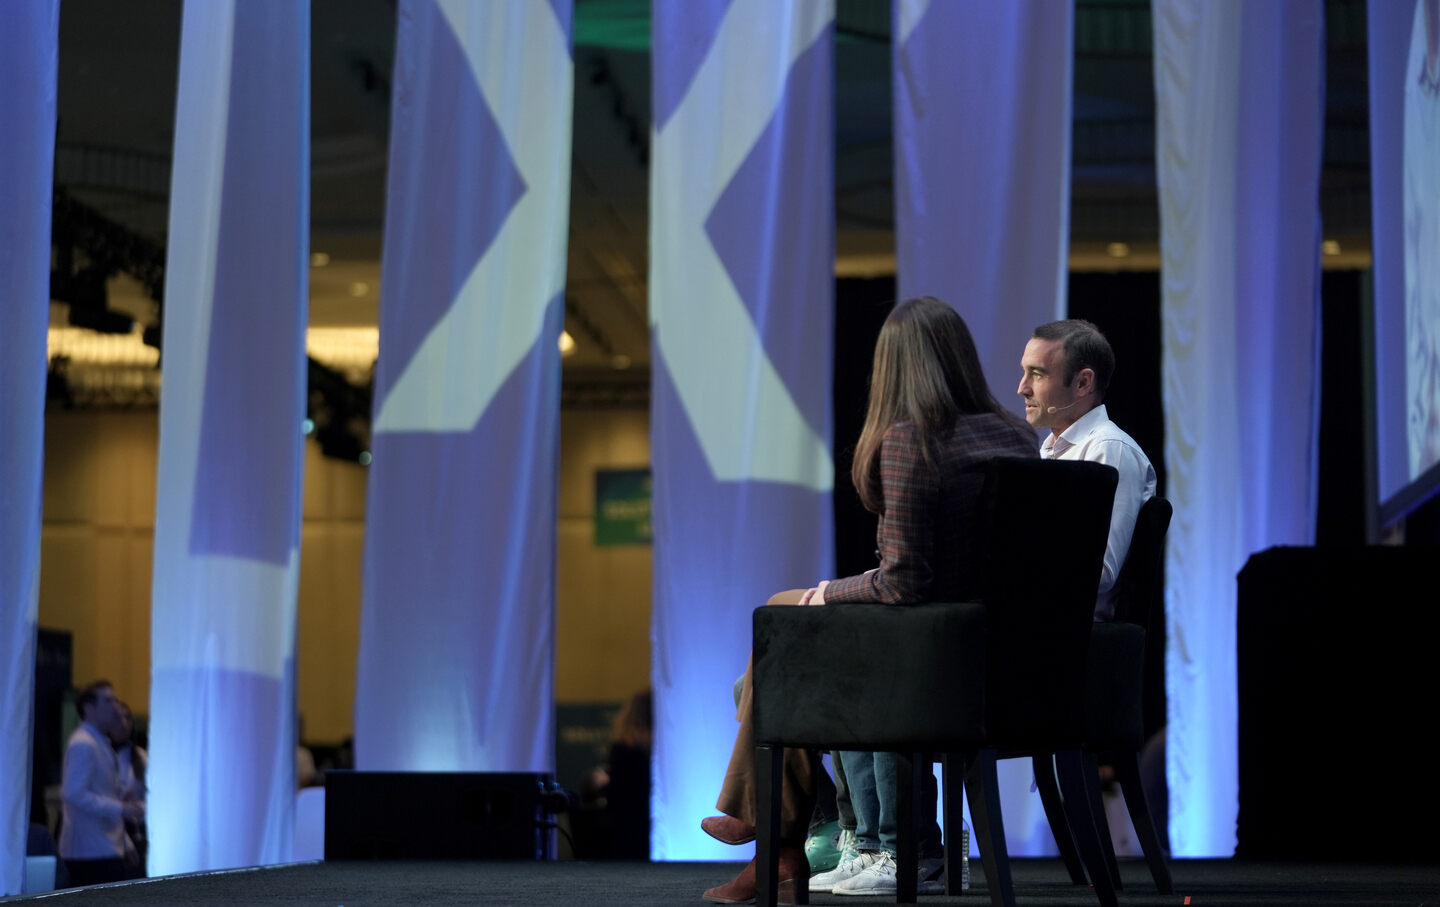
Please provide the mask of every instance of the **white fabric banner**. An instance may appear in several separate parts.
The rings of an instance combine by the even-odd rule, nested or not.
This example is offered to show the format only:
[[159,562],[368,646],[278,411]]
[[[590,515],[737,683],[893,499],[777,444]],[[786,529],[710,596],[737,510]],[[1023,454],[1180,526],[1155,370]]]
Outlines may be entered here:
[[[1035,326],[1063,317],[1068,267],[1073,7],[1045,0],[1013,0],[1004,3],[952,0],[896,0],[894,7],[895,202],[898,299],[928,294],[945,300],[961,313],[973,333],[992,394],[1019,413],[1024,408],[1014,391],[1023,347]],[[1034,785],[1029,760],[1003,760],[998,766],[1008,852],[1018,857],[1058,853]]]
[[163,874],[281,862],[290,859],[295,785],[295,644],[308,284],[309,111],[309,3],[286,0],[187,0],[183,15],[166,279],[159,462],[152,602],[152,671],[149,792],[150,873]]
[[834,278],[833,93],[833,4],[827,0],[780,4],[765,0],[710,2],[657,1],[653,21],[654,136],[652,141],[650,295],[652,350],[652,438],[654,530],[653,677],[655,704],[652,858],[668,860],[735,859],[738,853],[703,834],[698,822],[713,811],[735,738],[733,681],[744,672],[751,641],[751,612],[775,592],[833,578],[831,384]]
[[1319,179],[1323,122],[1323,10],[1315,0],[1243,3],[1238,0],[1154,0],[1157,155],[1163,262],[1163,378],[1168,496],[1176,508],[1167,546],[1167,766],[1171,851],[1181,857],[1227,857],[1235,851],[1237,802],[1236,576],[1250,554],[1274,545],[1313,542],[1318,393]]
[[399,7],[380,312],[381,344],[376,380],[355,714],[357,768],[394,771],[551,771],[555,765],[553,692],[560,361],[557,342],[562,327],[568,220],[573,80],[569,0],[402,0]]
[[0,4],[0,323],[5,350],[0,359],[0,491],[0,702],[7,703],[6,720],[0,730],[0,897],[21,893],[29,816],[42,485],[43,416],[46,378],[46,332],[49,321],[50,239],[57,80],[58,0],[18,0]]

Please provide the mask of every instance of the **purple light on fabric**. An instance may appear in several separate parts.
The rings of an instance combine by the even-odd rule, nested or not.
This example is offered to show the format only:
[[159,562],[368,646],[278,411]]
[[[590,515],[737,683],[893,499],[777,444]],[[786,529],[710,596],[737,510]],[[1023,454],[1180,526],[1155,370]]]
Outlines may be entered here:
[[[286,659],[283,679],[211,666],[155,670],[151,685],[167,689],[173,714],[186,715],[188,736],[195,741],[194,758],[166,764],[179,775],[167,778],[165,784],[202,794],[195,802],[182,827],[165,842],[171,858],[183,865],[211,868],[253,866],[256,853],[289,853],[293,817],[273,808],[273,804],[293,795],[295,756],[297,741],[293,712],[278,706],[295,698],[295,667],[293,657]],[[237,730],[243,733],[242,746],[236,743]]]
[[[654,501],[653,521],[654,535],[674,545],[691,540],[707,552],[703,562],[688,561],[681,574],[673,576],[681,588],[688,584],[706,590],[706,596],[728,602],[729,612],[684,613],[684,621],[691,635],[716,642],[715,649],[724,650],[721,640],[733,642],[741,653],[749,651],[751,632],[748,614],[777,591],[811,583],[834,573],[830,546],[815,544],[812,526],[826,526],[831,518],[831,495],[784,483],[752,481],[738,483],[717,481],[709,473],[707,461],[662,359],[654,374],[652,392],[657,410],[680,416],[663,436],[655,436],[652,459],[665,462],[668,473],[685,477],[682,494],[668,494]],[[674,563],[672,558],[655,558],[654,570],[667,586]],[[683,681],[684,664],[705,653],[687,652],[678,675],[666,676],[669,682]],[[738,668],[744,670],[743,653]]]
[[[832,127],[834,46],[833,28],[827,28],[793,64],[777,111],[718,200],[706,222],[706,231],[752,318],[768,356],[815,432],[828,435],[831,403],[829,383],[814,380],[815,362],[803,351],[831,345],[830,324],[815,322],[812,306],[820,300],[833,300],[834,196]],[[817,219],[830,229],[815,229]]]
[[1009,3],[933,2],[894,57],[897,286],[899,298],[931,294],[947,301],[965,317],[978,347],[988,382],[1000,400],[1019,410],[1018,398],[1008,392],[1025,342],[1034,326],[1060,316],[1063,238],[1068,234],[1070,43],[1070,5],[1033,0]]
[[573,47],[573,0],[549,0],[556,20],[565,35],[567,46]]
[[305,372],[304,332],[307,321],[308,173],[308,99],[296,90],[307,78],[297,67],[308,64],[307,29],[295,24],[309,15],[305,3],[241,3],[236,5],[227,146],[202,416],[190,536],[191,553],[240,556],[285,566],[298,543]]
[[[364,575],[367,604],[362,616],[361,663],[356,699],[357,765],[368,770],[550,770],[553,766],[553,614],[560,363],[553,344],[563,321],[563,296],[557,296],[547,307],[545,325],[534,347],[505,381],[473,430],[466,433],[383,433],[375,436]],[[456,757],[454,747],[427,751],[428,740],[454,737],[458,728],[472,735],[458,746],[472,755]],[[496,646],[496,639],[514,640],[513,646]]]
[[655,74],[652,87],[653,131],[661,132],[682,101],[716,37],[719,27],[734,0],[655,0],[652,9],[652,70]]
[[1391,504],[1381,510],[1381,519],[1394,519],[1416,503],[1400,493],[1410,479],[1407,445],[1405,294],[1404,165],[1404,85],[1416,74],[1409,69],[1408,51],[1415,4],[1407,0],[1374,0],[1366,5],[1372,230],[1371,246],[1374,257],[1374,370],[1375,490],[1379,504]]
[[832,518],[831,494],[786,484],[762,482],[722,483],[713,478],[660,351],[656,350],[652,375],[652,461],[656,464],[652,521],[656,540],[653,674],[655,693],[654,801],[665,806],[656,818],[652,854],[659,859],[731,859],[739,852],[714,843],[698,830],[698,818],[713,808],[732,751],[736,728],[730,683],[744,672],[751,645],[751,612],[777,591],[806,585],[835,573],[831,546],[815,543],[818,533],[828,533]]
[[[791,10],[659,2],[654,8],[654,120],[675,160],[670,163],[675,180],[728,181],[709,210],[676,185],[652,185],[657,197],[680,191],[686,220],[704,220],[705,236],[728,274],[722,278],[736,293],[754,330],[755,350],[728,362],[673,361],[681,352],[663,347],[664,327],[652,333],[652,437],[654,547],[653,676],[656,727],[652,798],[652,856],[657,859],[731,859],[737,854],[700,832],[696,818],[713,810],[734,740],[733,681],[743,671],[750,646],[750,613],[773,593],[833,576],[832,495],[803,480],[787,483],[749,479],[744,446],[719,465],[730,479],[718,481],[696,428],[709,413],[688,410],[676,384],[677,365],[689,370],[685,379],[740,385],[756,381],[761,354],[780,377],[796,407],[793,414],[769,417],[803,420],[805,430],[827,443],[830,436],[830,340],[833,323],[833,27],[811,20],[803,24],[823,29],[792,61],[787,54],[765,91],[729,92],[713,117],[736,116],[754,124],[757,134],[733,173],[716,171],[707,126],[697,124],[697,134],[673,134],[682,124],[673,117],[708,59],[721,51],[715,43],[722,25],[737,31],[724,45],[735,58],[710,61],[722,69],[746,64],[747,35],[763,36],[766,54],[777,54],[805,18]],[[652,271],[669,280],[686,270],[685,253],[666,234],[652,234]],[[752,441],[772,429],[753,415],[733,428]],[[658,324],[671,325],[690,316],[686,305],[668,305],[657,311]],[[744,14],[749,22],[723,21]]]
[[0,700],[7,703],[7,720],[0,730],[0,896],[19,894],[23,884],[29,816],[36,636],[36,597],[40,557],[46,351],[46,333],[49,321],[50,246],[58,55],[58,0],[0,4],[0,305],[6,350],[0,361],[0,422],[5,436],[0,446]]
[[[1239,399],[1243,465],[1239,472],[1249,487],[1241,497],[1246,550],[1259,550],[1277,544],[1313,544],[1320,394],[1317,372],[1320,352],[1320,247],[1322,236],[1319,196],[1325,101],[1324,9],[1306,0],[1284,0],[1245,6],[1237,132],[1241,138],[1236,176],[1236,329]],[[1296,454],[1277,457],[1281,450]]]
[[[527,189],[492,114],[479,91],[464,52],[435,0],[404,3],[399,21],[385,226],[387,241],[382,271],[382,300],[403,300],[403,305],[383,305],[379,316],[384,350],[376,372],[377,401],[389,391],[428,334],[449,309],[463,284]],[[435,255],[415,254],[409,249],[436,250]]]

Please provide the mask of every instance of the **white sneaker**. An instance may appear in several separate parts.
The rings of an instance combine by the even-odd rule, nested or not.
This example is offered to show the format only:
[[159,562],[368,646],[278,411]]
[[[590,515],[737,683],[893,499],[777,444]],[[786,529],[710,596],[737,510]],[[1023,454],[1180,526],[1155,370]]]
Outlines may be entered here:
[[812,876],[810,880],[809,891],[814,892],[832,893],[839,883],[857,876],[882,857],[880,852],[858,852],[848,848],[835,869]]
[[897,868],[894,855],[887,852],[863,854],[874,858],[863,871],[835,885],[831,892],[836,895],[882,896],[887,895],[893,896],[897,889]]

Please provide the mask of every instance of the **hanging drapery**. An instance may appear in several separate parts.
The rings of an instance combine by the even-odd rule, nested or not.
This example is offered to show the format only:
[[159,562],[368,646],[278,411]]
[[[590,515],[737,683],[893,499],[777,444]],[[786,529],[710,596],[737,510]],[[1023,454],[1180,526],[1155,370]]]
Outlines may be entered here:
[[655,698],[652,857],[659,859],[735,859],[735,852],[700,832],[699,820],[713,811],[735,736],[732,683],[745,669],[751,634],[750,612],[775,592],[833,576],[831,423],[834,221],[833,182],[833,3],[823,1],[777,5],[767,0],[720,2],[665,0],[654,5],[651,205],[652,450],[654,515],[653,679]]
[[1171,846],[1176,856],[1209,857],[1233,854],[1237,804],[1236,575],[1251,553],[1276,545],[1313,542],[1318,395],[1319,187],[1324,100],[1324,9],[1310,0],[1254,4],[1230,0],[1155,0],[1154,13],[1157,145],[1163,264],[1163,368],[1168,495],[1176,507],[1167,552],[1167,761]]
[[152,666],[149,788],[150,872],[161,874],[280,862],[290,859],[295,785],[295,638],[307,321],[309,148],[309,4],[287,0],[187,0],[183,12],[165,294],[162,391],[152,604]]
[[1012,403],[1021,352],[1035,326],[1064,316],[1068,272],[1073,20],[1072,6],[1037,0],[1008,3],[896,0],[892,32],[894,41],[895,183],[898,298],[932,294],[949,302],[964,316],[976,341],[988,381],[1002,402]]
[[55,129],[58,37],[58,0],[21,0],[0,5],[0,324],[4,325],[5,354],[0,359],[0,422],[6,437],[0,448],[0,700],[8,704],[7,719],[0,731],[0,896],[19,894],[23,883],[29,810],[41,509],[43,425],[46,373],[46,331],[49,319],[51,192]]
[[399,7],[380,314],[381,350],[376,379],[355,721],[357,767],[367,770],[440,771],[544,771],[554,769],[553,705],[556,503],[560,365],[557,341],[562,327],[568,215],[572,77],[569,0],[516,0],[479,4],[453,0],[404,0]]
[[[893,7],[897,298],[930,295],[946,300],[962,314],[973,334],[994,396],[1019,412],[1023,408],[1014,392],[1022,350],[1035,326],[1063,317],[1068,264],[1073,6],[1037,0],[1001,3],[943,0],[896,0]],[[1055,845],[1037,795],[1032,792],[1032,773],[1022,759],[999,763],[1008,852],[1023,856],[1055,853]]]

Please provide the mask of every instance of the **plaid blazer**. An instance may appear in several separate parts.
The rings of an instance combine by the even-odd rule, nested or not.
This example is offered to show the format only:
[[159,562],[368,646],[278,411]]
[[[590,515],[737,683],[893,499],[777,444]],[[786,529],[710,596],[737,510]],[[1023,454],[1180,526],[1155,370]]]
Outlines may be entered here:
[[878,517],[877,542],[880,565],[875,571],[831,581],[824,592],[826,602],[870,602],[906,604],[928,601],[963,601],[976,597],[974,563],[984,462],[996,457],[1038,457],[1038,436],[992,413],[960,415],[951,431],[934,438],[933,466],[926,462],[917,428],[907,421],[890,426],[881,442],[880,477],[884,508]]

